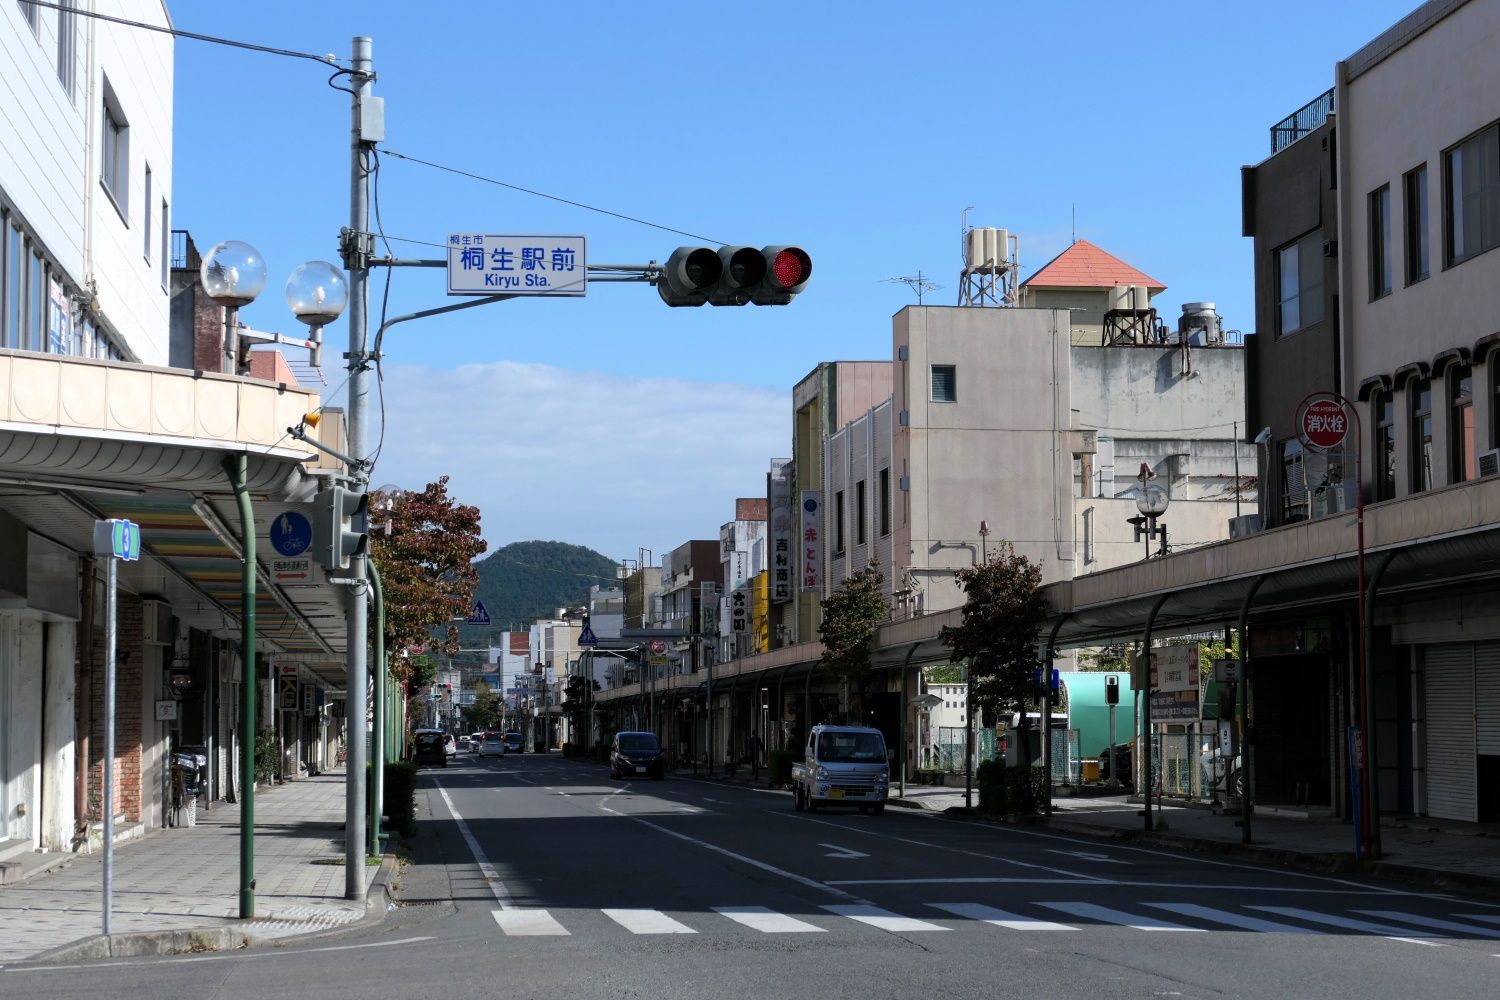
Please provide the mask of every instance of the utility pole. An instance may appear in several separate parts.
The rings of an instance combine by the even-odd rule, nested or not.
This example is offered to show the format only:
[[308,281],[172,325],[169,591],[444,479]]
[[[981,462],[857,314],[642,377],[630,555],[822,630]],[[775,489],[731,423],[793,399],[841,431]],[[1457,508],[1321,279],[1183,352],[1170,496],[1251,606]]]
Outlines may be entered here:
[[[370,96],[374,78],[371,37],[357,35],[352,41],[350,176],[350,231],[345,234],[345,262],[349,275],[348,427],[351,493],[367,493],[368,485],[364,464],[368,407],[367,348],[369,258],[372,248],[369,232],[369,161],[374,145],[383,132],[383,113]],[[346,777],[346,899],[366,899],[366,729],[368,673],[366,655],[367,613],[364,591],[367,571],[364,552],[351,555],[346,600],[348,754]]]

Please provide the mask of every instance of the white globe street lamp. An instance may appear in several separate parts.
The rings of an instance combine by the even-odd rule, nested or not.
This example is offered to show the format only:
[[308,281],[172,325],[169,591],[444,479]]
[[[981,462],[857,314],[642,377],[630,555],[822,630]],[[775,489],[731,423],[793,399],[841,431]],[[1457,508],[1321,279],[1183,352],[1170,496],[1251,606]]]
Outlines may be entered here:
[[337,319],[348,304],[348,287],[342,271],[334,265],[324,261],[311,261],[302,264],[293,270],[286,283],[284,298],[295,317],[309,326],[309,338],[312,342],[309,352],[311,365],[321,367],[321,344],[322,328]]
[[240,308],[253,302],[265,286],[267,274],[265,263],[258,250],[243,241],[229,240],[217,244],[203,257],[200,267],[200,278],[207,295],[225,308],[224,352],[228,360],[227,368],[242,375],[248,374],[249,363],[248,351],[241,351],[237,315]]

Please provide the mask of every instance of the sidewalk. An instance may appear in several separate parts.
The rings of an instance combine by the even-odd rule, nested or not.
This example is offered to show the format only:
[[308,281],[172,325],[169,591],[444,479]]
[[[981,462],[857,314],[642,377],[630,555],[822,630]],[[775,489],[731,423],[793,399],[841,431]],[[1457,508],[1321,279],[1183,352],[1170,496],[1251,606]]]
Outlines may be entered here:
[[[1055,797],[1052,817],[1035,823],[1055,831],[1200,852],[1238,855],[1248,860],[1318,871],[1370,874],[1425,888],[1461,890],[1500,897],[1500,825],[1470,824],[1420,818],[1387,819],[1381,824],[1381,861],[1355,861],[1352,826],[1338,819],[1299,817],[1258,810],[1252,820],[1252,844],[1243,844],[1239,813],[1220,814],[1205,806],[1179,804],[1167,799],[1155,813],[1166,826],[1145,832],[1141,801],[1121,795],[1088,797]],[[903,801],[894,790],[889,804],[939,812],[964,809],[963,789],[909,785]],[[977,788],[971,801],[978,805]]]
[[[1247,861],[1319,872],[1372,875],[1424,889],[1457,890],[1500,898],[1500,824],[1473,824],[1421,818],[1386,819],[1381,825],[1381,861],[1356,861],[1353,855],[1353,826],[1337,819],[1295,816],[1273,810],[1258,810],[1252,820],[1252,844],[1243,844],[1238,812],[1220,815],[1205,805],[1186,805],[1167,799],[1155,813],[1166,825],[1148,833],[1144,828],[1141,800],[1120,795],[1055,796],[1052,817],[1021,820],[1024,824],[1056,832],[1193,852],[1236,856]],[[893,786],[887,804],[892,807],[979,817],[965,812],[963,788],[908,784],[903,798]],[[767,787],[768,773],[762,767],[758,781],[751,780],[750,768],[741,766],[729,783]],[[678,769],[674,776],[708,778]],[[973,790],[972,803],[978,808],[978,788]]]
[[[345,777],[342,770],[257,791],[255,802],[256,920],[238,920],[239,850],[239,807],[216,802],[212,811],[198,810],[196,827],[160,830],[114,849],[113,936],[154,932],[155,937],[131,942],[134,954],[166,950],[173,932],[204,931],[198,947],[235,947],[247,936],[255,941],[326,931],[364,918],[367,904],[344,900],[343,834]],[[68,856],[66,863],[0,889],[0,963],[34,959],[66,946],[100,939],[95,958],[109,953],[101,941],[102,854]],[[381,868],[367,867],[368,886]]]

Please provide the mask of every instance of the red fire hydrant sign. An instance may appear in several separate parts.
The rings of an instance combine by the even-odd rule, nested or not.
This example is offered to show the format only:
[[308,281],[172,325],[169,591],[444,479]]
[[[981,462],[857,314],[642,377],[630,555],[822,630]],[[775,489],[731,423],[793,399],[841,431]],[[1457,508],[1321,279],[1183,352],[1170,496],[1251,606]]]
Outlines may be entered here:
[[1338,402],[1327,399],[1319,399],[1309,403],[1303,408],[1300,423],[1301,436],[1304,442],[1310,446],[1322,450],[1330,450],[1338,447],[1343,443],[1348,431],[1348,417],[1343,408]]

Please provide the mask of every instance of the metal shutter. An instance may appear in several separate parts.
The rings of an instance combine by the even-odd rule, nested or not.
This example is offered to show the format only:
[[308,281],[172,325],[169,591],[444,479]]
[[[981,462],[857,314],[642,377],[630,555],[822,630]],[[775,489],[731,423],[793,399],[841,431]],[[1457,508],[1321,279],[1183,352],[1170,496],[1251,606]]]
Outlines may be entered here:
[[1477,802],[1473,646],[1469,644],[1426,646],[1422,651],[1426,694],[1427,816],[1473,822],[1477,820]]
[[1479,644],[1474,647],[1476,709],[1476,750],[1479,755],[1500,755],[1500,644]]

